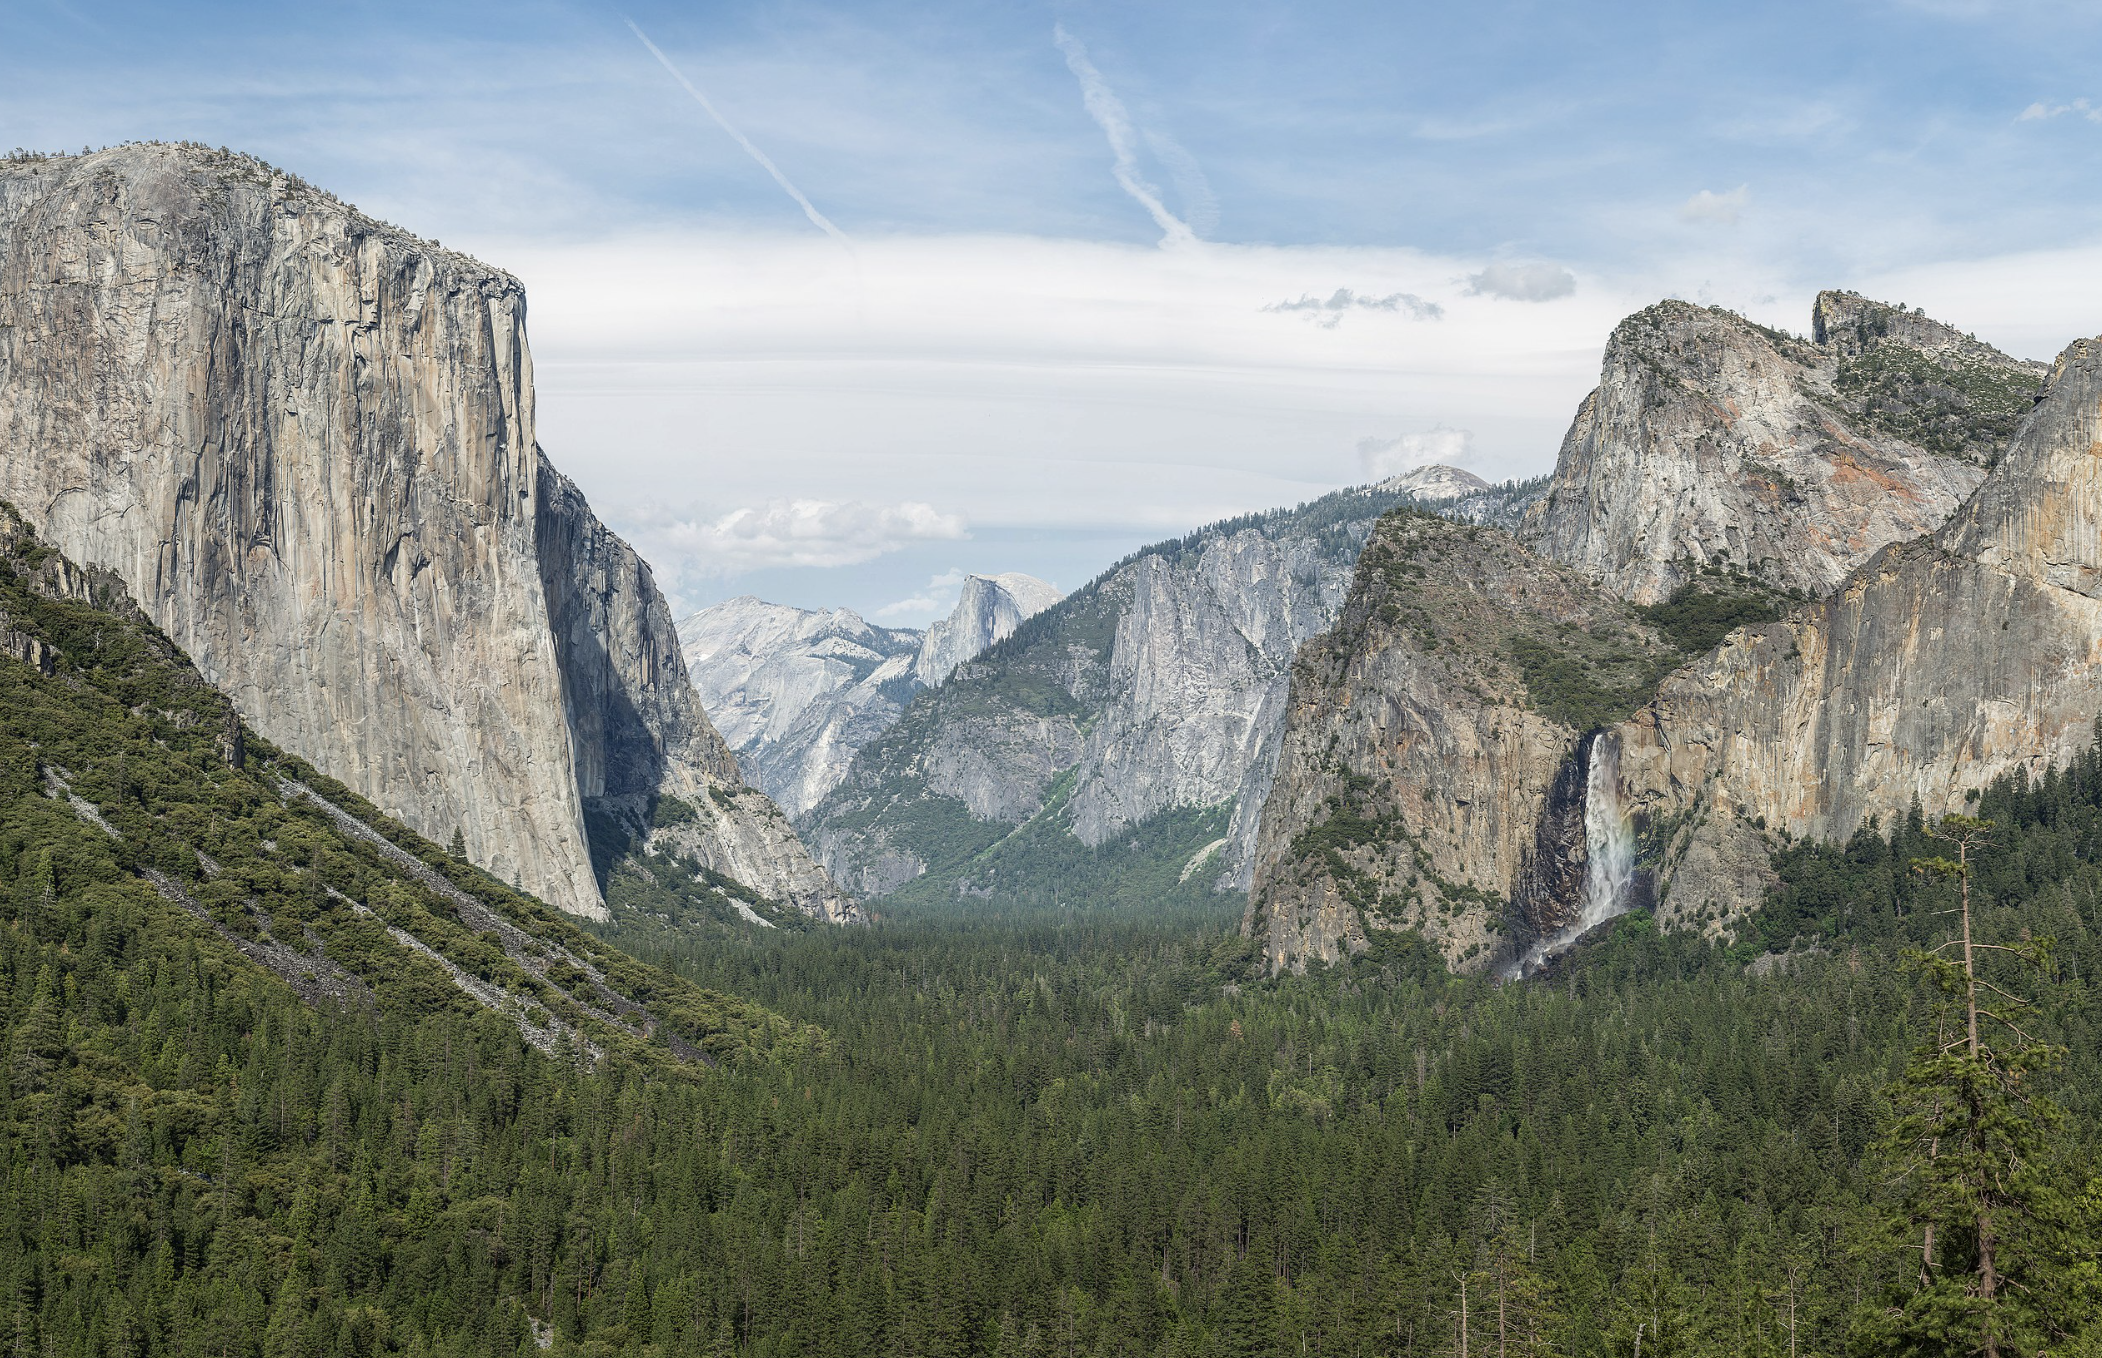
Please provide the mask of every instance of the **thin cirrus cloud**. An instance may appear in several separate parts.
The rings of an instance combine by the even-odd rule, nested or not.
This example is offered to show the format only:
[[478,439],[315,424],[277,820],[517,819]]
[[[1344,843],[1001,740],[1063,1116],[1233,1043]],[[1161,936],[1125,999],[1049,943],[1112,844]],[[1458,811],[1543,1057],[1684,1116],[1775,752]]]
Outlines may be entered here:
[[1387,438],[1370,437],[1358,441],[1357,449],[1365,478],[1369,481],[1378,481],[1424,465],[1463,465],[1471,453],[1474,436],[1470,430],[1450,427],[1440,424],[1428,430]]
[[801,209],[809,221],[851,251],[852,243],[845,233],[815,207],[810,200],[779,168],[772,160],[725,116],[708,96],[684,74],[632,19],[625,21],[628,27],[656,60],[691,97],[706,111],[713,121],[749,155]]
[[1411,293],[1399,292],[1379,296],[1358,293],[1346,287],[1337,289],[1325,299],[1306,294],[1293,301],[1271,303],[1262,308],[1264,312],[1303,315],[1321,328],[1332,329],[1351,311],[1381,312],[1405,314],[1415,320],[1438,320],[1444,316],[1444,307]]
[[2102,107],[2098,107],[2082,96],[2064,104],[2050,104],[2040,101],[2031,103],[2015,118],[2018,122],[2051,120],[2069,114],[2075,114],[2091,122],[2102,122]]
[[1737,188],[1721,193],[1705,189],[1698,191],[1683,203],[1678,210],[1680,220],[1692,225],[1730,226],[1739,223],[1750,204],[1749,184],[1740,184]]
[[1568,270],[1556,264],[1541,263],[1494,263],[1467,278],[1468,295],[1485,296],[1525,302],[1544,302],[1570,296],[1576,291],[1576,280]]
[[708,518],[658,511],[636,525],[635,532],[652,551],[678,561],[683,574],[726,576],[771,568],[838,567],[862,564],[914,543],[963,540],[969,536],[963,517],[914,500],[890,505],[809,499],[779,499]]
[[[1060,24],[1054,27],[1053,40],[1081,88],[1084,107],[1108,139],[1113,157],[1112,174],[1123,191],[1148,212],[1162,232],[1162,247],[1188,246],[1199,239],[1192,226],[1167,208],[1157,187],[1141,176],[1137,151],[1139,136],[1127,109],[1090,58],[1084,45]],[[1195,162],[1177,145],[1170,161],[1171,168],[1181,162],[1184,176],[1195,170]],[[1210,188],[1202,190],[1208,203]],[[1173,145],[1162,139],[1158,145]]]

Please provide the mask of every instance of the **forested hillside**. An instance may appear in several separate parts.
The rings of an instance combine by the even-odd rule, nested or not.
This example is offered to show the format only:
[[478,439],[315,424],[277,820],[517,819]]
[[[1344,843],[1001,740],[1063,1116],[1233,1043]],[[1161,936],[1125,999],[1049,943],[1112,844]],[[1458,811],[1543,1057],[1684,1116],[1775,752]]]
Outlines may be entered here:
[[[301,997],[237,949],[329,921],[291,867],[264,865],[332,824],[267,791],[260,769],[292,767],[254,745],[238,771],[218,756],[216,725],[159,718],[105,613],[41,602],[9,584],[11,626],[100,663],[0,661],[9,717],[4,843],[13,877],[0,944],[8,1062],[1,1130],[0,1321],[22,1354],[578,1353],[903,1355],[1632,1353],[1751,1354],[1962,1351],[1873,1338],[1916,1289],[1921,1244],[1891,1152],[1878,1149],[1907,1050],[1935,1036],[1932,997],[1899,950],[1949,937],[1955,884],[1908,868],[1947,849],[1914,821],[1838,850],[1795,845],[1779,858],[1786,885],[1735,946],[1660,934],[1636,914],[1532,984],[1454,978],[1403,935],[1328,973],[1261,983],[1228,914],[941,910],[865,932],[759,930],[700,939],[671,923],[624,925],[611,939],[692,980],[791,1016],[712,999],[736,1040],[719,1068],[618,1053],[596,1066],[528,1046],[518,1028],[402,954],[365,978],[374,998]],[[2077,1328],[2094,1282],[2095,974],[2102,965],[2102,759],[2033,787],[2003,783],[1973,808],[1999,826],[1974,859],[1979,940],[2057,939],[2048,972],[1989,962],[1993,979],[2036,1000],[2023,1024],[2074,1053],[2035,1085],[2073,1113],[2030,1174],[2056,1193],[2052,1230],[2025,1231],[2023,1334]],[[210,926],[141,881],[143,845],[173,875],[178,803],[212,794],[217,825],[191,895],[240,873],[270,921],[209,897]],[[120,840],[43,788],[37,769],[58,765]],[[1971,1262],[1961,1230],[1944,1227],[1936,1268],[1960,1285]],[[601,967],[659,974],[564,932]]]

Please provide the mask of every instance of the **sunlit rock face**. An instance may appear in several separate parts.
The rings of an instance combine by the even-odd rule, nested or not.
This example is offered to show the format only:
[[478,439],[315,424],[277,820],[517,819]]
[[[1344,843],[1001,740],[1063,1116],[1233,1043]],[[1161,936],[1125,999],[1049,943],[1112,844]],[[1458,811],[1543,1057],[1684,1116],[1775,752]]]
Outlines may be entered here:
[[996,642],[1007,638],[1021,622],[1058,602],[1064,596],[1051,584],[1022,573],[1004,573],[994,576],[966,575],[957,604],[949,615],[928,627],[914,663],[914,675],[923,686],[935,686],[944,681],[959,665],[979,655]]
[[1607,346],[1600,386],[1583,402],[1563,443],[1549,492],[1527,514],[1519,536],[1543,556],[1574,566],[1622,596],[1643,604],[1661,601],[1704,565],[1728,566],[1811,596],[1824,596],[1879,548],[1936,530],[1975,487],[2033,399],[2044,369],[2012,358],[1927,318],[1850,294],[1827,292],[1817,299],[1810,340],[1765,328],[1725,311],[1670,300],[1640,311],[1617,326]]
[[[537,447],[523,288],[513,277],[382,223],[248,157],[179,146],[132,146],[86,156],[0,165],[0,493],[67,555],[117,572],[148,613],[266,735],[441,842],[458,829],[474,861],[567,911],[603,915],[584,825],[585,800],[715,786],[740,790],[734,763],[698,707],[649,571],[549,466]],[[838,894],[788,833],[724,824],[719,860],[743,863],[751,886],[823,910]]]
[[[955,886],[969,885],[953,845],[1005,836],[1010,828],[1034,821],[1091,849],[1117,841],[1143,848],[1147,827],[1194,809],[1223,816],[1222,842],[1184,847],[1185,873],[1223,891],[1247,889],[1260,816],[1275,770],[1294,655],[1334,622],[1349,588],[1354,564],[1379,513],[1409,498],[1407,492],[1376,486],[1337,492],[1302,506],[1231,520],[1143,550],[1017,628],[1014,636],[958,668],[941,687],[921,694],[894,727],[864,747],[839,785],[800,822],[834,875],[857,890],[879,895],[923,875],[956,869]],[[1509,519],[1538,485],[1482,488],[1462,472],[1437,482],[1462,489],[1468,498],[1439,506],[1492,522]]]
[[2067,348],[2052,370],[2042,398],[1974,496],[1934,535],[1886,547],[1850,575],[1833,594],[1782,621],[1736,632],[1713,654],[1666,680],[1651,705],[1622,727],[1623,779],[1640,813],[1654,825],[1677,827],[1666,849],[1665,904],[1674,911],[1749,909],[1764,881],[1758,873],[1701,871],[1708,862],[1741,863],[1766,832],[1842,841],[1872,818],[1887,828],[1916,802],[1930,815],[1963,809],[1968,793],[2016,769],[2040,775],[2091,742],[2102,705],[2102,342],[2086,340]]
[[[1372,538],[1339,625],[1304,649],[1295,668],[1278,778],[1265,807],[1246,925],[1274,969],[1330,961],[1361,950],[1383,929],[1414,931],[1459,964],[1494,961],[1520,972],[1592,921],[1646,903],[1665,926],[1724,933],[1775,881],[1768,860],[1784,834],[1836,841],[1921,806],[1930,816],[1962,808],[1970,792],[2011,771],[2045,772],[2090,742],[2101,703],[2102,359],[2078,343],[2052,368],[2018,362],[1917,313],[1837,292],[1819,297],[1810,340],[1782,335],[1714,310],[1667,302],[1628,319],[1609,344],[1602,385],[1581,407],[1547,494],[1526,510],[1515,542],[1392,515]],[[1778,596],[1786,617],[1733,631],[1705,655],[1670,656],[1650,630],[1728,580]]]
[[1380,931],[1413,931],[1459,968],[1479,969],[1510,960],[1578,919],[1586,874],[1587,711],[1561,690],[1628,694],[1621,712],[1631,707],[1669,651],[1628,605],[1566,566],[1543,560],[1497,529],[1399,510],[1381,520],[1358,563],[1350,595],[1334,627],[1305,645],[1294,664],[1275,780],[1264,803],[1244,926],[1273,971],[1299,970],[1361,952]]
[[684,653],[706,709],[752,781],[792,815],[802,815],[840,781],[857,750],[895,722],[921,685],[914,671],[924,635],[916,630],[873,627],[850,610],[803,610],[746,596],[710,606],[678,624]]

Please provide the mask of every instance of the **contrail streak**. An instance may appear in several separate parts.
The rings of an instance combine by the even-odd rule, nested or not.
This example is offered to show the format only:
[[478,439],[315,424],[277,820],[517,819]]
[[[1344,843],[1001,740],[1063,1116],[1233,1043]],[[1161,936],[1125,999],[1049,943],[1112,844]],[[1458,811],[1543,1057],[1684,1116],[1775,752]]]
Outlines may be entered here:
[[656,59],[701,106],[719,126],[747,152],[801,208],[810,221],[851,251],[853,243],[847,235],[815,208],[808,198],[785,176],[775,163],[726,118],[700,89],[690,81],[631,19],[623,20]]
[[1162,246],[1188,245],[1198,240],[1191,227],[1167,209],[1155,188],[1139,175],[1133,125],[1127,111],[1088,56],[1085,47],[1057,24],[1052,37],[1080,85],[1086,109],[1106,135],[1114,156],[1113,173],[1120,187],[1149,213],[1163,232]]

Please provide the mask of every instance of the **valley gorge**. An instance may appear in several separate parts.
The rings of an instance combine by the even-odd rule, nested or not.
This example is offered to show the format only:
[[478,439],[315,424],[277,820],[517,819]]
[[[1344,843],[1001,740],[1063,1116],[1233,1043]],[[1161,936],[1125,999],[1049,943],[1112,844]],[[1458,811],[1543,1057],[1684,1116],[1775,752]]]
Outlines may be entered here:
[[770,604],[748,595],[713,605],[679,622],[683,653],[699,694],[753,783],[795,817],[806,813],[843,778],[855,752],[894,723],[918,691],[940,684],[956,667],[1012,633],[1015,627],[1061,598],[1055,587],[1027,575],[1007,572],[997,576],[966,575],[951,612],[924,631],[873,627],[850,610],[815,611]]
[[[586,499],[604,468],[540,439],[523,285],[246,157],[183,143],[0,160],[0,1154],[0,1318],[22,1354],[386,1358],[859,1356],[1001,1358],[1905,1355],[1984,1350],[1950,1330],[1979,1307],[1969,1175],[2013,1166],[1994,1213],[2020,1354],[2087,1352],[2102,1333],[2102,1065],[2094,1061],[2102,921],[2102,339],[2029,364],[1908,307],[1824,292],[1802,336],[1669,299],[1615,326],[1550,476],[1493,484],[1462,467],[1391,460],[1472,436],[1361,443],[1365,484],[1143,546],[1068,594],[1019,573],[934,576],[957,604],[925,631],[739,596],[691,613],[659,581],[822,590],[741,543],[649,562]],[[1551,314],[1508,296],[1443,304],[1340,291],[1271,309],[1324,354],[1357,353],[1378,325],[1444,342],[1484,313],[1552,334]],[[702,528],[758,519],[824,540],[842,503],[709,520],[775,439],[725,437],[712,409],[677,461]],[[951,550],[941,540],[851,578],[863,599]],[[971,519],[970,561],[996,561],[1009,526]],[[1983,1046],[1964,1050],[1974,943]]]
[[[877,898],[915,882],[932,900],[1014,894],[1050,902],[1060,880],[1130,879],[1133,893],[1241,891],[1249,881],[1259,814],[1275,765],[1290,665],[1301,644],[1327,627],[1342,604],[1354,562],[1380,512],[1411,498],[1403,489],[1375,486],[1337,492],[1297,508],[1242,517],[1143,550],[1020,625],[1014,633],[914,700],[889,728],[862,748],[836,787],[799,822],[822,860],[849,889]],[[1477,515],[1506,517],[1538,487],[1491,487],[1450,481],[1472,499],[1432,501]]]

